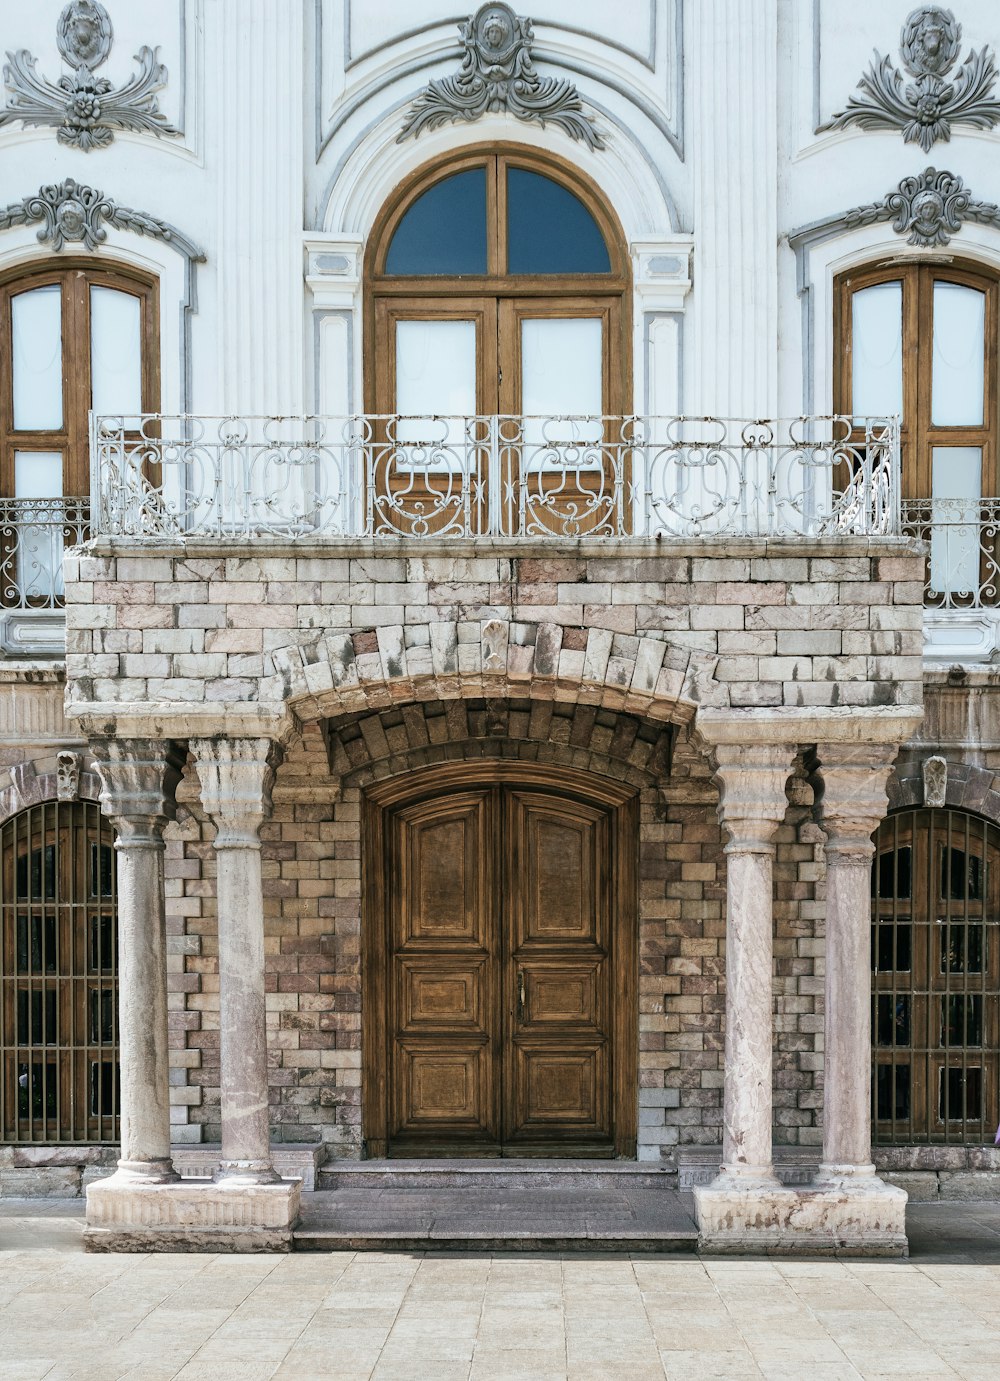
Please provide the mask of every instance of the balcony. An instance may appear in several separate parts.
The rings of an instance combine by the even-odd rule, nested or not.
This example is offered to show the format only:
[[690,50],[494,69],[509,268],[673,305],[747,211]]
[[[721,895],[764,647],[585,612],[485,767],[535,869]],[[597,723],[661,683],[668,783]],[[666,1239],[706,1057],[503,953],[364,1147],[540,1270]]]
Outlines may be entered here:
[[66,546],[80,544],[91,537],[91,503],[89,497],[73,497],[0,499],[0,647],[9,655],[62,654],[65,644],[63,606],[64,597],[62,552]]
[[898,531],[898,432],[894,420],[811,417],[780,421],[677,417],[559,417],[481,416],[225,417],[146,415],[93,419],[92,436],[96,534],[142,541],[303,542],[332,539],[468,541],[483,538],[602,541],[624,538],[804,538],[895,535]]

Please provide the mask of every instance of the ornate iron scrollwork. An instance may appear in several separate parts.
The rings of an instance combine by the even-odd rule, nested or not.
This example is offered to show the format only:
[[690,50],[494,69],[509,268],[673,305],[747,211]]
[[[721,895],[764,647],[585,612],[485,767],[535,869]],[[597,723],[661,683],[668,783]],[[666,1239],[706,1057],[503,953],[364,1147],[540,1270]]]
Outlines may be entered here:
[[857,207],[845,213],[845,225],[849,228],[891,220],[893,229],[900,234],[908,234],[908,244],[929,248],[947,245],[951,236],[959,231],[964,221],[1000,226],[1000,208],[995,204],[975,200],[958,175],[928,167],[922,174],[902,179],[897,188],[881,201]]
[[905,141],[918,143],[926,154],[937,140],[949,141],[952,124],[964,124],[981,129],[990,129],[1000,121],[1000,100],[991,98],[997,73],[995,57],[987,47],[970,52],[958,71],[951,73],[960,53],[961,28],[951,11],[935,5],[923,5],[909,14],[901,30],[900,53],[904,69],[913,79],[910,83],[888,57],[875,52],[875,60],[857,84],[862,95],[850,96],[845,109],[836,113],[817,132],[857,125],[864,129],[901,129]]
[[66,242],[81,243],[88,250],[96,250],[107,238],[105,225],[173,243],[181,252],[199,260],[203,258],[201,251],[170,225],[146,213],[119,205],[98,189],[80,184],[69,178],[60,183],[42,186],[37,193],[0,210],[0,229],[42,221],[37,237],[41,243],[50,243],[55,251],[61,250]]
[[3,70],[4,81],[11,96],[8,105],[0,111],[0,126],[18,120],[29,126],[58,126],[58,142],[88,151],[112,143],[114,128],[150,132],[158,136],[179,134],[159,109],[155,94],[166,84],[167,70],[157,59],[157,51],[144,45],[135,57],[141,68],[124,86],[115,89],[107,78],[95,76],[95,69],[107,60],[114,38],[108,11],[96,0],[74,0],[62,10],[57,25],[57,43],[63,59],[74,68],[72,76],[62,76],[55,85],[37,74],[35,57],[26,49],[6,53],[9,61]]
[[484,4],[460,29],[464,53],[462,67],[456,76],[431,81],[411,106],[398,141],[450,122],[475,120],[487,113],[507,112],[522,120],[556,124],[574,139],[582,140],[592,149],[604,148],[603,138],[585,113],[576,86],[567,79],[539,77],[531,58],[533,34],[530,20],[516,16],[508,4]]

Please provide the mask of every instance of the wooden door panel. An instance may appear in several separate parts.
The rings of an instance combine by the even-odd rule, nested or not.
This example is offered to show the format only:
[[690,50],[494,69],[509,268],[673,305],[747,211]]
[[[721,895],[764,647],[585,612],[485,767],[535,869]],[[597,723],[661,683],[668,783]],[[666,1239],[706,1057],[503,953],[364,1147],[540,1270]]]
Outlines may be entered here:
[[486,1042],[463,1042],[453,1035],[433,1040],[400,1040],[394,1081],[395,1117],[391,1133],[395,1138],[418,1137],[432,1144],[456,1140],[491,1143],[497,1140],[492,1054]]
[[606,1044],[578,1048],[526,1039],[516,1045],[514,1055],[514,1080],[509,1141],[563,1138],[576,1141],[610,1139],[610,1127],[608,1049]]
[[395,948],[459,947],[482,950],[489,948],[486,869],[489,850],[486,793],[479,792],[420,804],[397,814],[397,853],[400,902],[396,912]]
[[398,1007],[401,1034],[437,1034],[461,1030],[487,1036],[484,1020],[484,992],[490,979],[485,958],[472,962],[436,956],[425,959],[400,959],[397,969],[399,986]]
[[512,794],[514,830],[522,880],[518,895],[511,898],[518,925],[513,942],[518,949],[526,945],[583,944],[605,948],[608,936],[608,913],[599,903],[602,861],[607,858],[606,815],[591,808],[550,796],[533,797],[519,791]]
[[557,961],[523,961],[519,967],[519,991],[523,991],[521,1025],[524,1032],[532,1032],[537,1028],[570,1027],[575,1034],[587,1030],[597,1033],[606,1029],[605,991],[600,960],[579,964]]

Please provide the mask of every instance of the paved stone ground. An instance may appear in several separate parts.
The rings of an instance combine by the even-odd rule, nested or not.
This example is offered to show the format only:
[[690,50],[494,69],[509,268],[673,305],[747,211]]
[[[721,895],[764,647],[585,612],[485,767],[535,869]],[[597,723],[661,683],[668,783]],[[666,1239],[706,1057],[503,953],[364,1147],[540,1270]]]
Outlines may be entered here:
[[442,1381],[498,1378],[579,1381],[764,1377],[784,1381],[838,1381],[842,1378],[995,1378],[1000,1364],[1000,1204],[914,1205],[911,1214],[911,1261],[700,1260],[695,1256],[341,1253],[253,1256],[88,1256],[80,1250],[81,1204],[0,1201],[0,1376],[5,1381],[173,1381],[334,1381],[342,1377]]

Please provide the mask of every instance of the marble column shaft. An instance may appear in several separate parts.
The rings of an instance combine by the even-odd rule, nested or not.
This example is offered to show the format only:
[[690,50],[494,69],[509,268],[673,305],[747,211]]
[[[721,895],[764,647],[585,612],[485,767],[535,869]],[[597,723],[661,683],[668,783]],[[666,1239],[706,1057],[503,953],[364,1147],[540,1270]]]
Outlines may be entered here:
[[276,1182],[270,1151],[269,1100],[264,972],[264,919],[259,829],[271,812],[274,746],[269,739],[194,739],[191,744],[201,785],[204,808],[216,827],[220,1000],[220,1063],[222,1143],[219,1177],[254,1183]]
[[820,1180],[834,1180],[875,1175],[871,1155],[871,988],[870,957],[872,836],[887,810],[886,783],[897,746],[820,745],[817,749],[818,814],[826,836],[826,949],[823,1149]]
[[773,878],[774,836],[787,808],[785,789],[796,751],[793,745],[717,745],[712,762],[720,791],[719,818],[729,837],[724,849],[727,857],[726,992],[725,1072],[722,1180],[750,1185],[774,1183],[772,1152],[772,1046]]
[[163,830],[176,811],[175,794],[185,759],[174,743],[151,740],[96,740],[92,747],[102,787],[101,807],[116,829],[118,936],[121,1173],[151,1184],[177,1179],[171,1163]]

